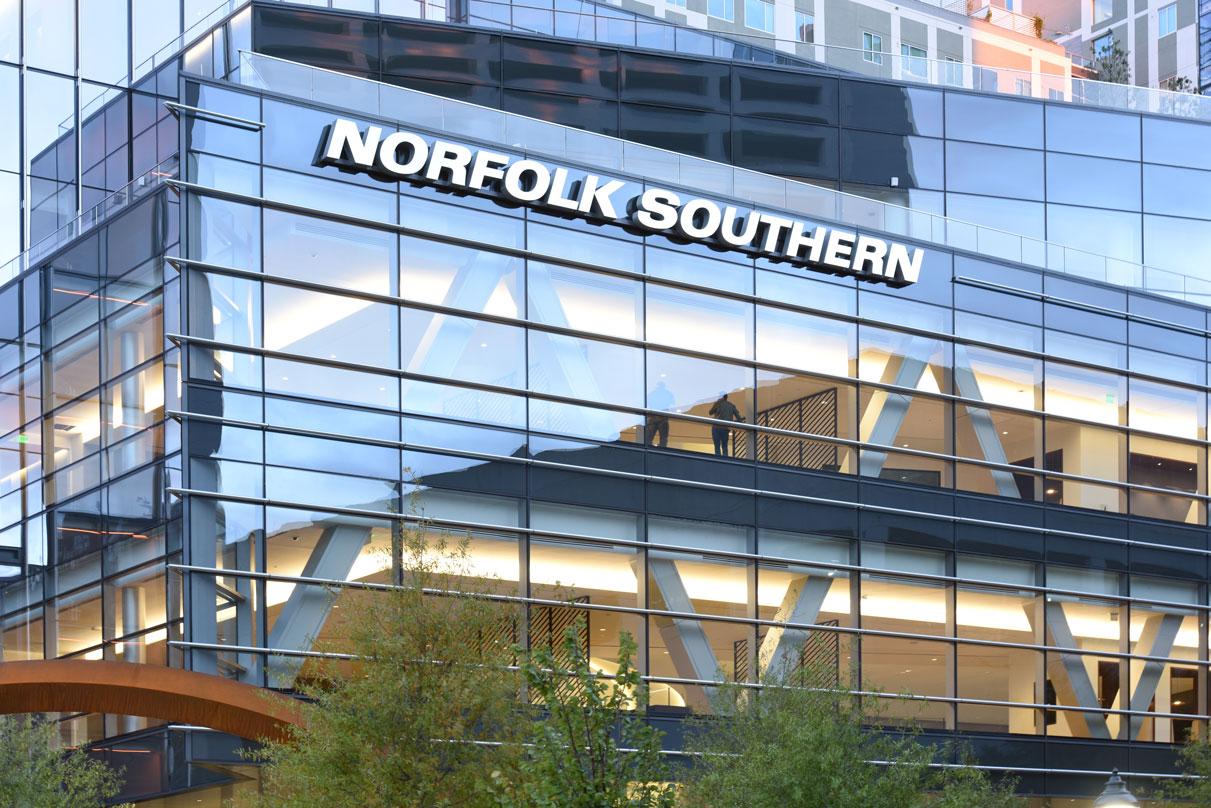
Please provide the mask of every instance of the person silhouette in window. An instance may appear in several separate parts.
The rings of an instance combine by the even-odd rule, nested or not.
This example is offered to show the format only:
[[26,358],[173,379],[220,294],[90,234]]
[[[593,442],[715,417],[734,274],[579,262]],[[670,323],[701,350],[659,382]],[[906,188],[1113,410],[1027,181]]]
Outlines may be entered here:
[[[737,407],[729,400],[727,393],[721,393],[720,397],[712,406],[709,411],[710,416],[717,419],[729,421],[742,422],[744,419]],[[729,456],[729,441],[732,429],[728,426],[715,425],[711,428],[715,454],[719,456]]]
[[[648,445],[667,448],[669,431],[669,421],[668,416],[662,413],[651,413],[646,418],[645,441]],[[664,381],[660,379],[648,395],[648,407],[652,409],[666,411],[672,410],[675,405],[675,397],[667,387]]]

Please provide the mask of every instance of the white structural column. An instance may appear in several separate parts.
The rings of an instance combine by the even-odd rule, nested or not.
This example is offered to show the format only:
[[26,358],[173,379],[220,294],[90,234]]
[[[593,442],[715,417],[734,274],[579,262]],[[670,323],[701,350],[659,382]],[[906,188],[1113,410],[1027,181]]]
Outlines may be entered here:
[[[802,652],[810,633],[805,628],[770,627],[760,645],[758,654],[759,670],[763,679],[772,678],[776,681],[792,672],[799,664]],[[832,579],[822,576],[796,576],[791,582],[773,619],[779,623],[815,624],[824,600],[831,586]]]
[[[1172,651],[1184,617],[1176,614],[1153,614],[1146,618],[1137,646],[1137,652],[1145,656],[1168,657]],[[1155,696],[1166,666],[1164,662],[1148,660],[1137,666],[1131,677],[1130,706],[1133,711],[1146,711]],[[1138,739],[1146,717],[1142,716],[1130,716],[1130,721],[1121,723],[1119,735],[1121,740],[1128,723],[1130,728],[1129,740]]]
[[[706,680],[722,680],[720,667],[704,628],[697,619],[673,618],[659,621],[661,635],[679,677]],[[694,607],[673,559],[661,557],[653,551],[649,554],[648,567],[651,578],[667,610],[684,613],[694,613]],[[702,686],[685,686],[686,705],[701,710],[709,708],[709,700]]]
[[[330,612],[336,593],[327,587],[295,585],[280,611],[267,640],[266,647],[296,651],[310,650]],[[325,527],[300,576],[339,580],[346,580],[363,547],[370,538],[370,528],[362,525],[337,524]],[[292,686],[303,661],[300,657],[271,656],[268,663],[269,687],[288,688]]]
[[[965,405],[984,459],[988,461],[1008,465],[1008,460],[1003,445],[990,412],[986,409],[970,405]],[[957,393],[964,398],[983,401],[984,399],[964,346],[956,346],[954,374]],[[1021,499],[1021,493],[1010,471],[991,468],[990,472],[999,495]]]
[[[1053,655],[1047,665],[1047,675],[1055,687],[1058,703],[1069,706],[1075,706],[1091,712],[1063,711],[1069,725],[1076,735],[1083,730],[1087,737],[1098,739],[1111,739],[1105,714],[1097,711],[1101,706],[1082,655],[1076,652],[1060,652]],[[1046,637],[1049,645],[1065,648],[1077,648],[1061,602],[1047,602],[1045,606]],[[1027,614],[1033,623],[1034,609],[1027,609]]]

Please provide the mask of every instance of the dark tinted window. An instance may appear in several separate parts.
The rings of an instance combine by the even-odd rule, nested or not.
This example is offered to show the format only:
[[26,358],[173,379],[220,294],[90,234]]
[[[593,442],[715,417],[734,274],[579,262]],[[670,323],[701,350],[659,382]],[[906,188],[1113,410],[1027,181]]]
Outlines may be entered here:
[[498,87],[481,84],[467,84],[455,82],[437,81],[411,77],[383,76],[384,82],[454,99],[473,103],[484,106],[495,107],[499,106],[500,92]]
[[733,69],[733,112],[738,115],[749,115],[823,123],[837,123],[837,80],[812,75],[738,66]]
[[942,94],[936,91],[885,84],[843,81],[841,85],[841,117],[843,125],[900,134],[915,134],[942,137]]
[[731,161],[731,120],[729,116],[715,113],[695,112],[633,104],[623,104],[621,111],[621,138],[722,162]]
[[505,37],[502,46],[504,83],[511,89],[527,89],[616,99],[618,83],[617,52],[587,45],[525,40]]
[[618,103],[606,100],[553,94],[506,90],[503,95],[502,108],[511,112],[611,136],[618,136]]
[[842,181],[867,183],[889,187],[943,189],[943,156],[942,141],[928,138],[846,130],[841,133]]
[[722,112],[728,112],[730,100],[730,71],[728,66],[719,63],[688,60],[623,52],[621,56],[621,96],[623,100]]
[[379,22],[374,20],[311,12],[257,8],[254,32],[254,49],[261,53],[330,69],[377,72],[380,64],[379,51]]
[[382,47],[383,70],[386,74],[471,83],[498,83],[500,78],[500,38],[495,35],[467,30],[385,22]]
[[750,169],[787,176],[836,179],[838,173],[837,132],[836,128],[759,119],[737,117],[734,141],[736,164]]

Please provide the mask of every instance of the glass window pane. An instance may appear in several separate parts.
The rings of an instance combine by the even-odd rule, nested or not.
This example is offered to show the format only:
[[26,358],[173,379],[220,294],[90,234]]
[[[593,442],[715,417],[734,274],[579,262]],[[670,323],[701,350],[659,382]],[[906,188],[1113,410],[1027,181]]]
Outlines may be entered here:
[[396,237],[393,233],[279,211],[264,210],[264,265],[266,273],[327,285],[384,295],[396,295]]
[[859,377],[863,380],[919,389],[928,392],[950,392],[951,345],[938,339],[864,326],[859,333]]
[[522,312],[521,289],[524,282],[522,275],[522,259],[491,252],[404,236],[400,243],[403,255],[401,270],[401,296],[417,301],[506,317],[520,317]]
[[650,284],[647,289],[647,335],[648,341],[738,358],[752,358],[753,308],[751,303],[716,297]]
[[856,325],[843,321],[759,305],[757,309],[756,341],[758,362],[837,376],[854,376],[856,372]]
[[[856,392],[854,387],[822,379],[758,370],[757,410],[755,423],[781,430],[788,430],[852,440],[856,437]],[[825,441],[800,439],[780,434],[757,433],[757,458],[761,462],[819,470],[855,474],[853,447],[844,444]]]
[[189,258],[214,264],[256,271],[261,269],[260,208],[194,194],[189,196]]
[[1207,218],[1211,209],[1211,172],[1165,166],[1144,165],[1144,207],[1148,213]]
[[264,344],[267,349],[394,369],[398,364],[397,338],[397,310],[395,306],[358,299],[271,284],[266,284],[264,290]]
[[1047,201],[1052,202],[1114,208],[1125,210],[1140,210],[1140,163],[1048,153],[1046,170],[1047,184]]
[[630,339],[643,339],[643,302],[641,282],[534,261],[528,263],[528,294],[529,318],[534,321],[571,329]]
[[[76,8],[73,0],[38,0],[26,4],[24,11],[24,61],[30,66],[70,75],[76,71],[75,34]],[[105,77],[110,80],[120,79],[121,75]]]
[[[1092,256],[1108,256],[1130,262],[1139,262],[1141,258],[1141,239],[1138,214],[1052,204],[1047,204],[1047,240],[1093,254],[1087,260],[1102,264],[1101,260]],[[1072,256],[1073,261],[1081,260],[1081,256]]]
[[1108,424],[1123,424],[1125,414],[1123,405],[1126,397],[1126,378],[1118,374],[1052,362],[1048,362],[1046,369],[1046,385],[1045,408],[1048,413]]
[[1047,146],[1049,150],[1132,160],[1140,159],[1140,119],[1135,115],[1121,114],[1091,110],[1063,104],[1047,104],[1046,109],[1046,126]]
[[1032,148],[1043,148],[1043,105],[1000,98],[963,93],[946,93],[945,97],[946,133],[949,138]]
[[946,141],[947,190],[1036,200],[1044,200],[1044,165],[1042,152],[1028,150]]
[[523,389],[525,382],[525,329],[478,320],[404,308],[402,318],[403,366],[407,372]]
[[[529,371],[530,389],[539,392],[626,407],[644,407],[643,374],[643,352],[639,348],[531,330],[529,334]],[[541,401],[531,401],[531,407],[542,406]]]

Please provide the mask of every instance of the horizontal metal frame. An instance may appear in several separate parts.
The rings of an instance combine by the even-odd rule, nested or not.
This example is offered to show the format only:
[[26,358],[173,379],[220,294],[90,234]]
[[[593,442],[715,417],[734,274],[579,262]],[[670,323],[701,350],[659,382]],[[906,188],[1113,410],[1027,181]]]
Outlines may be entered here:
[[[987,706],[1040,710],[1051,710],[1089,714],[1132,716],[1186,720],[1209,720],[1211,715],[1197,714],[1183,714],[1124,710],[1111,708],[1082,708],[1078,706],[1021,702],[901,693],[886,691],[852,690],[846,692],[854,695],[917,702]],[[168,645],[186,648],[277,656],[352,661],[359,659],[360,655],[351,653],[288,649],[175,640],[167,640]],[[667,684],[714,687],[732,685],[759,690],[767,686],[756,682],[729,682],[725,680],[700,679],[649,674],[641,677],[646,681]],[[608,679],[616,678],[613,674],[600,672],[595,674],[595,678]],[[567,602],[553,602],[560,606],[570,606]],[[536,605],[547,605],[541,601],[536,601]],[[463,593],[446,593],[457,596]]]
[[[389,368],[231,343],[179,333],[166,333],[164,337],[177,345],[196,345],[208,349],[255,355],[268,358],[367,373],[460,388],[528,398],[602,410],[631,413],[644,416],[653,415],[783,437],[844,445],[857,449],[899,455],[906,455],[1049,478],[1063,479],[1121,489],[1143,491],[1181,498],[1211,501],[1211,494],[1147,486],[1138,483],[1086,477],[1066,472],[1056,472],[885,444],[877,444],[812,433],[798,432],[746,422],[729,421],[686,413],[676,413],[643,407],[616,405],[524,389],[415,373],[397,368]],[[752,464],[756,458],[730,458]],[[806,376],[812,375],[801,371],[795,375]],[[1061,421],[1070,422],[1074,421],[1060,417]],[[856,479],[860,475],[844,475]]]
[[[1210,604],[1181,602],[1117,594],[1110,594],[1036,585],[1028,585],[876,567],[867,565],[809,560],[747,552],[716,549],[706,549],[642,540],[632,540],[508,525],[350,508],[337,508],[308,504],[281,504],[286,501],[190,489],[167,488],[167,492],[180,496],[204,496],[208,498],[262,504],[269,502],[271,506],[352,515],[450,529],[503,534],[520,534],[535,538],[663,551],[746,562],[783,565],[800,568],[821,568],[857,574],[870,574],[936,583],[1003,590],[1010,592],[1076,597],[1120,604],[1138,604],[1164,607],[1181,612],[1196,612],[1208,609]],[[819,534],[822,539],[848,542],[860,540]],[[316,583],[343,583],[332,579],[315,578]],[[535,460],[536,464],[558,467],[563,465]],[[754,531],[766,529],[755,525]],[[779,532],[788,532],[775,528],[767,528]]]
[[[1211,446],[1211,439],[1190,438],[1155,432],[1132,426],[1091,421],[949,393],[935,393],[901,385],[779,365],[755,360],[721,356],[717,354],[630,338],[599,334],[527,319],[482,313],[390,295],[355,290],[173,256],[166,256],[165,260],[180,272],[184,268],[276,285],[409,308],[596,341],[689,356],[722,363],[836,382],[855,388],[862,386],[981,408],[1092,426],[1122,433],[1193,446]],[[710,292],[708,288],[617,270],[594,270],[599,273],[701,293]],[[752,297],[748,303],[818,316],[828,316],[823,310],[802,310]],[[554,263],[587,270],[589,266],[566,260],[541,258],[542,263]],[[913,332],[931,338],[953,340],[961,339],[932,332]],[[965,344],[1004,350],[1002,346],[967,340]],[[862,320],[859,324],[896,331],[876,321]],[[1076,364],[1105,372],[1105,368],[1085,363]],[[630,410],[635,408],[612,406],[616,409]],[[1051,358],[1038,353],[1037,358]],[[1019,471],[1025,467],[1011,466]]]
[[[236,202],[352,224],[516,257],[534,259],[615,276],[654,281],[659,284],[782,309],[826,316],[834,319],[888,329],[888,324],[865,317],[766,299],[755,295],[680,281],[664,279],[620,269],[603,267],[558,256],[551,256],[524,248],[485,244],[469,238],[434,233],[400,224],[373,220],[329,210],[319,210],[270,198],[217,188],[172,177],[164,183],[180,192],[192,192]],[[1044,352],[1015,348],[1007,349],[1005,345],[912,326],[898,326],[889,330],[924,336],[951,342],[990,348],[1032,358],[1056,360]],[[1137,378],[1205,392],[1211,391],[1210,387],[1190,384],[1133,370],[1115,368],[1114,372],[1129,378]],[[1063,358],[1062,363],[1105,372],[1107,367],[1093,362]],[[646,247],[646,241],[624,242]],[[262,278],[273,277],[259,273]]]
[[[1009,294],[1014,296],[1062,305],[1133,322],[1138,322],[1203,337],[1211,336],[1211,331],[1162,320],[1148,316],[1089,303],[1082,302],[1038,291],[1033,291],[969,276],[955,275],[952,282]],[[1125,295],[1136,291],[1149,292],[1145,289],[1137,290],[1131,287],[1123,287]],[[1171,300],[1174,305],[1188,307],[1190,305]],[[1187,357],[1181,357],[1196,361],[1206,361]]]
[[[1095,657],[1106,657],[1132,661],[1147,661],[1202,667],[1211,666],[1211,660],[1196,660],[1105,651],[1091,651],[1063,647],[894,631],[888,630],[777,621],[755,617],[723,616],[654,608],[573,602],[564,600],[494,593],[481,593],[432,589],[425,592],[437,595],[471,596],[495,601],[548,606],[569,607],[586,610],[724,623],[813,631],[818,630],[841,634],[971,645],[994,648],[1007,648]],[[337,588],[352,588],[377,591],[390,591],[402,588],[394,585],[344,581],[180,564],[170,564],[168,569],[188,573],[198,573],[221,577],[231,577]],[[647,549],[658,549],[661,545],[652,545]]]
[[265,122],[240,117],[193,106],[186,105],[173,100],[164,100],[163,105],[178,118],[183,113],[194,116],[213,120],[220,123],[254,131],[259,131],[265,129]]
[[[849,508],[853,510],[892,514],[946,522],[1014,531],[1092,540],[1122,545],[1211,556],[1211,550],[1170,545],[1034,525],[1022,525],[953,515],[910,510],[810,495],[664,477],[644,473],[619,471],[536,460],[531,458],[513,458],[511,462],[535,466],[648,482],[652,482],[731,493],[735,493]],[[357,515],[368,515],[380,518],[399,517],[395,514],[349,509],[345,512]],[[483,453],[475,454],[446,449],[444,453],[455,453],[467,456],[506,460],[504,456]],[[343,512],[338,508],[324,508],[331,512]],[[221,496],[212,492],[194,492]],[[185,492],[193,489],[173,489]]]

